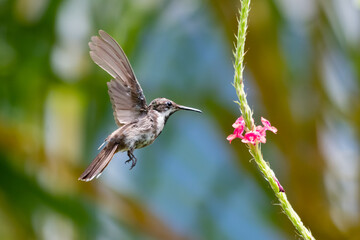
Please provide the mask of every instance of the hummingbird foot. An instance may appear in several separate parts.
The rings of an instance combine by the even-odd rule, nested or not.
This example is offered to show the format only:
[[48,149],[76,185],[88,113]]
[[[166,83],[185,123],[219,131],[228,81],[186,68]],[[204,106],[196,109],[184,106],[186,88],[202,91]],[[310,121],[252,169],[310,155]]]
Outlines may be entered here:
[[127,151],[127,153],[129,157],[130,158],[126,161],[125,162],[126,164],[130,162],[131,160],[132,164],[129,170],[130,170],[136,165],[137,161],[136,157],[134,156],[132,151],[128,150],[130,151]]

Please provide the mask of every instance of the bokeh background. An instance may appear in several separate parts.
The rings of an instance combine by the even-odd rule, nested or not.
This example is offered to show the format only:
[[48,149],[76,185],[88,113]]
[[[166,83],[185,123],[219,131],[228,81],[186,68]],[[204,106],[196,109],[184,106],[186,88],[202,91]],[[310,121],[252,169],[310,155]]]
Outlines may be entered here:
[[[236,18],[239,0],[102,0],[0,0],[0,239],[275,239],[299,239],[289,221],[281,211],[267,183],[257,170],[244,144],[237,139],[230,145],[224,138],[233,131],[231,125],[239,115],[233,86],[232,49],[237,25]],[[277,135],[268,134],[268,143],[262,146],[264,156],[276,173],[295,209],[317,239],[360,239],[359,153],[360,129],[359,81],[360,71],[360,0],[257,0],[252,2],[246,50],[245,87],[258,124],[262,115],[280,130]],[[168,97],[181,104],[203,109],[203,114],[180,112],[172,116],[160,137],[151,146],[134,152],[140,162],[131,172],[126,164],[127,154],[117,154],[100,179],[89,183],[79,182],[77,178],[97,154],[97,148],[106,136],[116,129],[106,86],[111,77],[91,61],[87,44],[91,36],[97,34],[98,29],[104,29],[119,42],[127,54],[149,102],[155,97]]]

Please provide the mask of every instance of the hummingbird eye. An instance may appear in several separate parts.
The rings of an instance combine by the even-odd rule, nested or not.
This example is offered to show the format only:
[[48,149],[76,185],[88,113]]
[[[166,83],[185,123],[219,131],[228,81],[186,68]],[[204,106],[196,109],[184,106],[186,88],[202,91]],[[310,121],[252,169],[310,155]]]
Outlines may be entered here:
[[169,101],[165,104],[169,107],[173,106],[172,105],[172,102]]

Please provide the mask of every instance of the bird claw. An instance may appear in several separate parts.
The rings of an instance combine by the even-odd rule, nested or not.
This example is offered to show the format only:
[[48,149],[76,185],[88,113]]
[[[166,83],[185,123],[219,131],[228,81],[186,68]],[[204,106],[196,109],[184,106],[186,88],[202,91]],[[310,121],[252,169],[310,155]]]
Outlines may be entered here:
[[132,168],[137,164],[133,161],[131,166],[129,170],[130,170],[134,169]]
[[136,157],[131,153],[133,152],[128,151],[128,153],[129,159],[125,161],[125,164],[129,163],[131,160],[132,164],[129,170],[131,170],[136,165],[137,161]]

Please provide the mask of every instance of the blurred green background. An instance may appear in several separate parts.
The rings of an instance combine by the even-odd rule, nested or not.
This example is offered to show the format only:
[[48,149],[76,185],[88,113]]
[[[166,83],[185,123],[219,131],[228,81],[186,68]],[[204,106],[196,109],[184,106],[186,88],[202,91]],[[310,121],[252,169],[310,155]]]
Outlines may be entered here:
[[[237,139],[230,146],[225,137],[233,131],[231,125],[239,115],[233,86],[232,49],[237,25],[236,18],[239,0],[106,0],[102,1],[90,0],[0,0],[0,239],[277,239],[300,239],[281,210],[268,185],[257,170],[245,146]],[[360,99],[360,2],[356,0],[259,0],[252,1],[246,50],[245,87],[258,124],[262,115],[280,130],[277,135],[268,134],[268,143],[262,146],[264,154],[286,191],[290,202],[317,239],[360,239],[360,188],[359,183]],[[106,136],[116,129],[106,86],[111,77],[90,60],[87,43],[99,29],[105,30],[119,42],[127,54],[149,102],[156,97],[167,97],[181,104],[203,109],[203,115],[180,111],[172,116],[160,137],[151,146],[134,152],[140,162],[132,171],[124,163],[127,154],[117,154],[100,179],[89,183],[79,182],[77,178],[97,154],[97,148]]]

